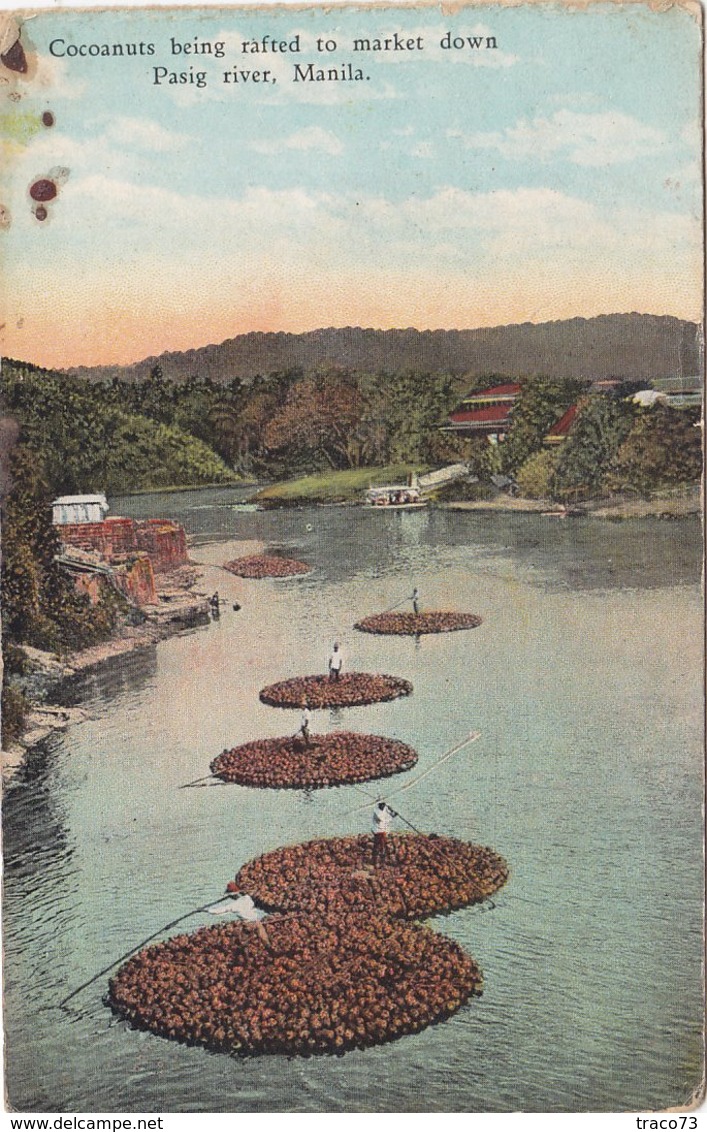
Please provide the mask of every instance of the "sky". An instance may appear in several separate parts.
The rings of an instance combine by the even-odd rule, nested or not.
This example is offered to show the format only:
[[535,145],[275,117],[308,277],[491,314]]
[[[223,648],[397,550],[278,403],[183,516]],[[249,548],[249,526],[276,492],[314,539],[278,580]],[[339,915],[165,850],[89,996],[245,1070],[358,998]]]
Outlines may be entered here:
[[[702,319],[700,143],[700,28],[689,10],[598,3],[583,9],[552,5],[477,5],[446,13],[439,7],[38,11],[23,24],[22,39],[30,65],[26,77],[0,68],[1,267],[3,354],[51,367],[127,363],[166,351],[195,348],[254,330],[299,332],[329,326],[468,328],[630,311]],[[28,188],[39,179],[52,179],[58,191],[40,221]],[[390,40],[396,34],[413,49],[354,51],[354,39]],[[347,78],[292,81],[303,73],[334,70]],[[288,46],[286,51],[246,51],[265,37]],[[136,55],[113,55],[114,44],[136,45]],[[205,84],[168,78],[205,72]],[[261,71],[261,82],[243,81],[242,70]],[[236,66],[240,82],[222,80]]]

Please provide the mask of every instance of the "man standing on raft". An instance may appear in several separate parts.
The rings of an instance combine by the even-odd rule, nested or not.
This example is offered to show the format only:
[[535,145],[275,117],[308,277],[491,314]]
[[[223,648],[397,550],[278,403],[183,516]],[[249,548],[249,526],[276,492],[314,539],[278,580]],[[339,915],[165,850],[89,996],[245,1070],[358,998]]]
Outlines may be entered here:
[[328,662],[329,680],[339,680],[343,664],[343,656],[340,650],[338,641],[333,644],[333,650]]
[[375,806],[372,817],[373,847],[373,864],[387,863],[387,835],[390,831],[394,818],[399,815],[383,801],[379,801]]
[[309,747],[311,746],[309,729],[311,720],[311,713],[306,698],[302,703],[302,713],[300,730],[305,746]]

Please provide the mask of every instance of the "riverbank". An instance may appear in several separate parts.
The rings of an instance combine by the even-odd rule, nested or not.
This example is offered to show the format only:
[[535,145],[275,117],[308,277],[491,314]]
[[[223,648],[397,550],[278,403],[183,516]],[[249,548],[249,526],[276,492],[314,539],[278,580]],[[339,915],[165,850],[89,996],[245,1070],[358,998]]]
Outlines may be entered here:
[[361,503],[368,487],[395,483],[406,484],[410,475],[414,472],[420,473],[426,470],[426,466],[400,463],[392,465],[357,468],[306,476],[270,485],[257,492],[252,498],[253,502],[265,508],[294,507],[322,504]]
[[197,492],[209,489],[215,490],[254,489],[258,486],[258,481],[247,477],[242,477],[233,472],[233,479],[225,482],[219,482],[200,484],[171,485],[162,487],[147,487],[117,493],[117,498],[130,498],[136,496],[174,494]]
[[157,576],[156,585],[159,605],[144,607],[141,611],[144,620],[134,625],[124,620],[109,639],[91,647],[62,656],[26,646],[21,647],[25,664],[25,672],[17,682],[30,704],[20,736],[1,753],[0,765],[3,785],[17,772],[29,750],[72,725],[85,721],[88,717],[82,709],[61,705],[62,688],[75,677],[114,659],[139,649],[152,648],[162,640],[193,626],[207,623],[209,618],[208,596],[194,589],[203,575],[194,565],[187,565]]
[[[657,490],[648,498],[619,494],[580,502],[567,508],[553,499],[533,499],[515,496],[499,491],[475,500],[430,498],[429,505],[447,510],[523,512],[549,515],[598,518],[616,520],[652,517],[675,519],[703,514],[700,484],[686,484],[674,488]],[[383,467],[361,468],[304,477],[271,485],[254,494],[251,501],[264,508],[269,509],[338,504],[364,505],[367,487],[389,483],[405,483],[411,471],[423,472],[425,468],[404,464]]]
[[702,515],[703,507],[700,486],[696,484],[677,488],[672,491],[656,492],[651,498],[645,499],[633,496],[618,495],[607,499],[589,500],[566,508],[552,500],[536,500],[520,497],[512,497],[501,493],[490,499],[470,501],[455,501],[439,502],[434,506],[453,511],[494,511],[534,513],[563,518],[572,517],[617,520],[625,520],[654,517],[664,519],[678,519]]

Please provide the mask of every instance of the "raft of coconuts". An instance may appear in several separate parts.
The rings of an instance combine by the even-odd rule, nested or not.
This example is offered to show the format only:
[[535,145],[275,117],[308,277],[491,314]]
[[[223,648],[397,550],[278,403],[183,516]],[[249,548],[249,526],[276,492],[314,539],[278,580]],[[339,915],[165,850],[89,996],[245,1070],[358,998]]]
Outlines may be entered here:
[[253,555],[238,558],[225,564],[224,569],[240,577],[249,579],[282,578],[306,574],[312,571],[311,566],[303,562],[278,556]]
[[227,782],[252,787],[310,789],[362,782],[409,770],[417,761],[417,751],[399,741],[375,735],[338,731],[327,734],[310,734],[307,741],[300,735],[255,740],[223,752],[212,761],[210,768],[213,775]]
[[228,887],[230,891],[247,893],[263,908],[270,911],[342,915],[368,906],[374,914],[406,919],[424,918],[484,901],[495,893],[508,879],[507,863],[490,849],[455,839],[431,834],[392,834],[387,837],[385,862],[373,863],[373,835],[363,835],[323,839],[277,849],[245,864]]
[[367,914],[279,916],[266,921],[266,940],[249,924],[238,923],[209,927],[146,948],[125,963],[110,981],[108,999],[111,1008],[133,1026],[174,1040],[232,1054],[337,1054],[390,1041],[448,1018],[482,988],[482,976],[474,960],[454,942],[423,926],[392,921]]
[[414,688],[409,681],[390,675],[350,672],[342,674],[337,680],[325,675],[313,675],[288,679],[262,689],[259,694],[260,700],[267,705],[285,708],[300,708],[305,704],[313,710],[329,707],[353,707],[388,701],[410,694]]
[[476,614],[450,611],[431,611],[427,612],[387,612],[371,615],[362,619],[354,625],[355,629],[368,633],[386,635],[415,635],[452,632],[453,631],[477,628],[482,622],[482,618]]

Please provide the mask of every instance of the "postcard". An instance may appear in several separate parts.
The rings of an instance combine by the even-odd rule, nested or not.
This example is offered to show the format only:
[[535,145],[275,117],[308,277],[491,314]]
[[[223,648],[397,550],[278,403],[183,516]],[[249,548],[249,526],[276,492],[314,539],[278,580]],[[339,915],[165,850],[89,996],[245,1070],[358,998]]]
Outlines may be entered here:
[[642,1114],[644,1128],[696,1129],[704,1085],[703,895],[704,687],[702,562],[703,364],[702,8],[692,3],[487,4],[38,9],[0,15],[2,342],[3,893],[5,1108],[11,1114],[142,1114],[132,1127],[165,1129],[164,1114]]

